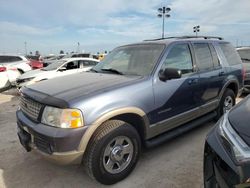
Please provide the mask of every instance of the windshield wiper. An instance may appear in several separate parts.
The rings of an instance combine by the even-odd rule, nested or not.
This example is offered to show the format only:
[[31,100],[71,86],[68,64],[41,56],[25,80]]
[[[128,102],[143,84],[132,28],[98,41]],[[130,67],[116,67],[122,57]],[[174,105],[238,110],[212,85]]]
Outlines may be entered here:
[[89,71],[98,73],[98,71],[92,68],[88,71],[89,73]]
[[123,73],[115,69],[110,68],[108,69],[102,69],[100,70],[111,72],[116,74],[123,75]]

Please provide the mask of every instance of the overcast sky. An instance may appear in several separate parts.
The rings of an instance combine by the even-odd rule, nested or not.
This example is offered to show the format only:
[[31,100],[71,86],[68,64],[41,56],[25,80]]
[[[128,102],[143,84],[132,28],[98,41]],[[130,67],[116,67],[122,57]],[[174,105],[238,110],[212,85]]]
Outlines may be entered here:
[[166,20],[166,27],[165,25],[166,36],[189,35],[193,35],[193,26],[200,25],[201,29],[200,35],[212,35],[221,36],[230,41],[235,45],[250,45],[250,0],[172,0],[168,1],[158,0],[73,0],[22,0],[0,0],[0,53],[24,53],[24,43],[26,40],[28,52],[38,50],[43,54],[54,53],[59,53],[59,50],[64,50],[65,52],[76,51],[78,41],[80,44],[80,48],[86,52],[101,52],[106,50],[110,50],[119,45],[141,41],[145,39],[156,38],[161,37],[161,19],[157,17],[157,8],[166,5],[172,9],[170,18]]

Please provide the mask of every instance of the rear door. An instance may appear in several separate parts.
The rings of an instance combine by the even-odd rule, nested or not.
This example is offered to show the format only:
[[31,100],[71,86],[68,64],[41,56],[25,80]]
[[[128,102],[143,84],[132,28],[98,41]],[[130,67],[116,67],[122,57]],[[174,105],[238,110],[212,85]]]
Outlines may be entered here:
[[218,99],[219,94],[223,86],[223,82],[225,79],[226,75],[226,71],[221,65],[218,57],[214,47],[212,43],[198,42],[194,42],[196,43],[192,43],[193,49],[194,49],[198,72],[200,76],[200,96],[201,102],[200,100],[201,109],[199,113],[204,114],[216,108],[218,104],[219,100]]

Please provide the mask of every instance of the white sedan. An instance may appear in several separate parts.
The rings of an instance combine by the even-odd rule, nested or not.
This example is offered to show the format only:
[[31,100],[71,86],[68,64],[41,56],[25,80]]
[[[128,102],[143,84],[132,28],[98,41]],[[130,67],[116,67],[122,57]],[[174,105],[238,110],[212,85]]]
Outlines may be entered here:
[[0,55],[0,64],[4,65],[4,67],[6,67],[8,69],[16,68],[20,73],[21,74],[31,70],[32,69],[29,64],[30,62],[27,58],[21,55]]
[[16,69],[18,68],[11,67],[13,68],[8,68],[0,64],[0,92],[5,90],[9,88],[9,86],[10,88],[12,84],[13,86],[16,80],[16,78],[20,76],[20,72]]
[[67,75],[76,73],[90,70],[92,67],[99,63],[99,61],[95,59],[89,58],[66,58],[68,59],[57,60],[59,61],[53,63],[42,69],[38,70],[29,71],[29,72],[23,74],[16,80],[17,88],[21,88],[23,86],[33,84],[40,81],[47,80],[53,78]]

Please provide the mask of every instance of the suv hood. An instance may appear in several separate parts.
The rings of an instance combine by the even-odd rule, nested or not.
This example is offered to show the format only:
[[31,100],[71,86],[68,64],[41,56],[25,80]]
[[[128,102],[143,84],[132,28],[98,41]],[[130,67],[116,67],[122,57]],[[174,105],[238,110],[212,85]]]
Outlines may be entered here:
[[29,71],[21,75],[18,79],[24,79],[33,78],[38,76],[47,75],[52,72],[55,72],[53,71],[49,71],[35,70],[31,70],[33,71]]
[[[95,73],[85,72],[81,72],[81,73],[60,77],[44,81],[22,88],[22,92],[27,95],[43,103],[47,104],[44,98],[52,97],[58,99],[65,101],[67,103],[72,100],[76,100],[79,97],[85,97],[92,96],[95,94],[101,93],[126,85],[133,83],[136,80],[140,80],[143,78],[140,76],[131,76],[129,77],[121,75],[107,74]],[[34,93],[40,93],[38,99],[33,95],[37,95]],[[44,95],[44,97],[40,96]]]
[[229,113],[228,117],[229,121],[232,126],[236,131],[250,147],[250,115],[249,117],[250,109],[250,98],[249,96],[244,99],[244,100],[237,104],[237,106],[232,109]]

